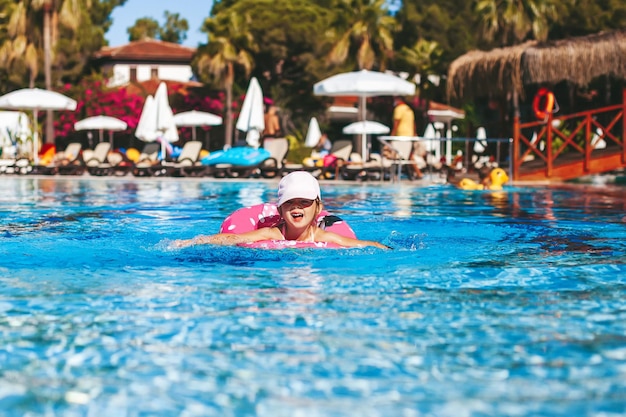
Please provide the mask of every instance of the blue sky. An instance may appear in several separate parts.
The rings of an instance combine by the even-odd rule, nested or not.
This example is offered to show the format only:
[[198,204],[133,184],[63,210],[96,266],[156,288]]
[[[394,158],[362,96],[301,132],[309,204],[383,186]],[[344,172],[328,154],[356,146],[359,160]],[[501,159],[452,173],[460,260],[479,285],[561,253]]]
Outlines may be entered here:
[[189,29],[187,32],[187,38],[183,43],[183,45],[195,47],[200,43],[206,43],[207,39],[205,34],[200,32],[200,28],[205,18],[209,17],[213,1],[209,0],[152,0],[148,1],[144,0],[127,0],[124,6],[115,8],[111,16],[113,23],[109,30],[105,36],[110,46],[119,46],[128,43],[128,37],[127,28],[133,26],[136,20],[143,17],[149,17],[154,19],[161,25],[165,24],[164,12],[177,13],[188,21]]

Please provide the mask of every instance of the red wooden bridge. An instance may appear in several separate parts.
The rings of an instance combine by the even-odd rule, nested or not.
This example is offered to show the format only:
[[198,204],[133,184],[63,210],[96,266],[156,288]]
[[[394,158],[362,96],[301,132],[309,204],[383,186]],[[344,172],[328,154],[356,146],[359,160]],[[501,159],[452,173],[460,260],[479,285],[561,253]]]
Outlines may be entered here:
[[520,123],[519,116],[515,118],[514,123],[512,179],[518,181],[559,180],[568,180],[587,175],[603,173],[626,167],[626,88],[624,90],[621,104],[558,117],[548,114],[547,120]]

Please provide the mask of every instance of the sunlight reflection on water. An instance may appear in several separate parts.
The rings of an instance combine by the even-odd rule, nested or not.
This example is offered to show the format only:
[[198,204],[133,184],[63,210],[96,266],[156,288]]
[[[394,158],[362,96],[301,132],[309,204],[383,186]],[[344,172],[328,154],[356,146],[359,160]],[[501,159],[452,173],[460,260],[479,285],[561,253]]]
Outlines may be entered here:
[[49,415],[348,416],[619,415],[625,413],[626,365],[626,313],[622,305],[626,294],[626,191],[622,188],[573,187],[511,188],[501,193],[459,191],[449,186],[418,187],[408,184],[321,184],[326,209],[345,218],[360,238],[382,241],[395,249],[289,250],[273,251],[223,247],[168,248],[172,240],[216,232],[222,220],[239,206],[275,200],[276,182],[95,180],[4,177],[0,183],[0,365],[0,416]]

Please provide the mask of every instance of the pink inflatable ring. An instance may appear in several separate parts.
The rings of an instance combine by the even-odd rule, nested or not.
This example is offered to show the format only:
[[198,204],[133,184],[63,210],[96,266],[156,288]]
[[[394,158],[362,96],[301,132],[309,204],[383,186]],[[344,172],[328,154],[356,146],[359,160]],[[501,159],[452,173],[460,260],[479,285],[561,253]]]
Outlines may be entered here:
[[[228,233],[239,234],[265,227],[274,227],[280,222],[281,218],[276,205],[270,203],[266,203],[238,209],[229,215],[223,222],[220,228],[220,233]],[[268,249],[289,248],[341,248],[342,246],[333,243],[325,242],[306,242],[282,240],[265,240],[261,241],[241,244],[239,246]],[[331,231],[340,235],[352,238],[356,238],[355,233],[347,223],[338,217],[330,214],[323,209],[317,217],[318,225],[327,231]]]

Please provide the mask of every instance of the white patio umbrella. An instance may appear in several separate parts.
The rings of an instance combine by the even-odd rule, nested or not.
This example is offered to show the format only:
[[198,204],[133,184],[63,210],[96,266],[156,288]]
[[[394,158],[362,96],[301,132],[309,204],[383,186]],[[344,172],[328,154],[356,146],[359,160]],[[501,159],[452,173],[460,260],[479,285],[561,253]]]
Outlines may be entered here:
[[[359,120],[366,121],[366,97],[402,95],[405,96],[410,95],[414,95],[416,87],[414,83],[410,82],[391,74],[373,71],[362,70],[351,72],[338,74],[330,77],[319,82],[314,85],[314,94],[321,96],[358,96],[360,113]],[[367,159],[366,151],[367,147],[367,134],[363,133],[362,138],[361,150],[363,159]]]
[[261,134],[265,128],[264,115],[263,94],[260,85],[255,77],[252,77],[249,84],[236,125],[236,129],[247,132],[246,141],[250,146],[258,147]]
[[355,122],[348,125],[343,128],[342,131],[345,134],[385,134],[390,132],[390,128],[378,122],[372,121],[358,121],[360,122]]
[[[451,129],[451,124],[452,120],[458,119],[462,119],[466,116],[463,112],[459,112],[452,109],[448,109],[438,110],[433,109],[426,112],[432,122],[440,122],[445,124],[446,128],[446,138],[451,138],[452,134]],[[451,141],[447,140],[446,143],[446,160],[447,164],[451,164],[452,158],[452,152]]]
[[74,124],[74,128],[78,131],[83,130],[99,130],[99,142],[102,142],[103,138],[103,131],[105,130],[109,131],[109,141],[113,147],[112,131],[121,131],[126,130],[128,126],[127,123],[114,117],[102,115],[88,117],[79,121]]
[[38,162],[38,128],[37,124],[38,114],[39,110],[67,110],[74,111],[77,105],[76,101],[62,94],[53,91],[35,88],[28,88],[14,91],[0,97],[0,108],[19,110],[33,110],[33,123],[34,127],[33,140],[33,158],[36,165]]
[[190,111],[178,113],[174,115],[174,121],[177,127],[185,126],[186,127],[193,127],[192,134],[192,139],[196,141],[196,127],[201,126],[214,126],[221,125],[223,121],[222,117],[206,112],[192,110]]
[[313,116],[310,120],[305,141],[305,146],[312,148],[317,146],[322,135],[317,119]]
[[168,100],[166,83],[161,82],[158,87],[154,97],[148,96],[144,105],[136,131],[135,136],[146,142],[160,141],[161,145],[162,158],[165,158],[166,152],[166,146],[170,143],[178,141],[179,138],[176,124],[174,122],[173,113]]

